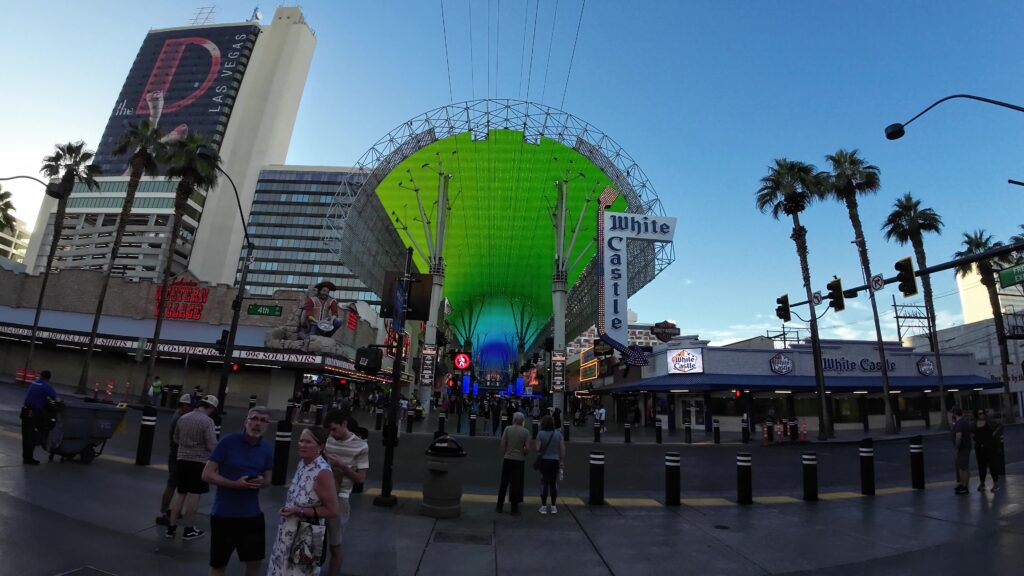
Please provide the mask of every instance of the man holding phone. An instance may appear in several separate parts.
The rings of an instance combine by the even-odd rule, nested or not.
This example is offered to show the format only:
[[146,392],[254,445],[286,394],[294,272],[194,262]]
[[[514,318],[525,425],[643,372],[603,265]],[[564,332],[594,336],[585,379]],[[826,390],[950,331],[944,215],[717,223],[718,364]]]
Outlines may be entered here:
[[258,489],[269,487],[273,464],[273,451],[270,443],[262,441],[262,437],[270,422],[266,407],[258,406],[249,410],[242,433],[234,433],[222,438],[211,454],[202,474],[203,481],[218,486],[210,516],[211,535],[210,576],[223,575],[232,554],[237,551],[239,559],[245,564],[245,576],[259,575],[266,548],[264,517],[259,504]]

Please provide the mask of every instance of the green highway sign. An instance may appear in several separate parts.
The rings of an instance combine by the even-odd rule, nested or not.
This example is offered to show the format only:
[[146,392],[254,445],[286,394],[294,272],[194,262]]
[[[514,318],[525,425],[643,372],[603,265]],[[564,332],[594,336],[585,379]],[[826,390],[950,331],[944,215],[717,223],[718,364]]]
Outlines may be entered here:
[[1000,287],[1005,288],[1024,283],[1024,264],[1022,264],[1000,271],[999,275]]
[[247,312],[250,316],[282,316],[282,307],[278,305],[271,305],[255,304],[249,304]]

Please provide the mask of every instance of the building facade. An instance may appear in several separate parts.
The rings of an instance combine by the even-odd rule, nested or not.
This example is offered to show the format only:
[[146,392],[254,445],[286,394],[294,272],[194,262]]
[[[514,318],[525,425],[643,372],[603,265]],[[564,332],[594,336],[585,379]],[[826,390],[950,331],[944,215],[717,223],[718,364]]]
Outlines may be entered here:
[[[150,31],[144,40],[111,113],[94,159],[105,175],[98,193],[79,187],[72,193],[56,268],[91,268],[104,265],[127,186],[127,155],[114,155],[114,148],[129,125],[147,120],[173,138],[189,133],[204,135],[221,156],[224,173],[213,190],[193,197],[186,219],[182,243],[175,247],[175,259],[203,281],[228,284],[234,281],[237,259],[243,243],[243,227],[232,187],[236,186],[244,214],[247,218],[261,166],[284,163],[316,41],[299,7],[279,7],[269,25],[252,22],[181,27]],[[170,225],[168,200],[173,198],[174,183],[155,178],[146,180],[139,191],[114,273],[136,279],[151,278],[166,256]],[[45,198],[26,257],[34,274],[41,271],[52,235],[56,200]]]
[[0,258],[7,259],[17,263],[23,263],[25,258],[30,236],[25,224],[22,220],[14,219],[14,231],[0,228]]

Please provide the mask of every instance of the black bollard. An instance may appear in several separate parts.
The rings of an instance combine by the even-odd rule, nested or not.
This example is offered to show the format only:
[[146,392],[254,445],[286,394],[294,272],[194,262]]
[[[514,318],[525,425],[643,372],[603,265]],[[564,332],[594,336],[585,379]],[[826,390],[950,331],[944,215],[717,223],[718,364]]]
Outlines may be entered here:
[[444,434],[446,425],[446,417],[445,413],[439,413],[438,420],[438,425],[437,432]]
[[253,394],[249,396],[249,409],[251,409],[255,407],[257,403],[257,395]]
[[286,411],[285,420],[292,422],[293,420],[295,405],[294,399],[289,397],[286,407]]
[[469,417],[469,436],[476,436],[477,415],[472,413]]
[[500,420],[501,424],[501,433],[503,434],[508,424],[508,417],[507,413],[503,413]]
[[456,426],[456,433],[461,434],[462,415],[461,412],[456,412],[457,425]]
[[762,425],[767,431],[767,440],[768,444],[774,443],[774,435],[775,427],[773,422],[763,421]]
[[414,414],[410,413],[406,416],[406,433],[412,433],[413,429],[414,419]]
[[571,428],[570,424],[564,422],[563,427],[563,432],[564,440],[567,442],[571,441],[570,440],[570,436]]
[[803,485],[803,500],[808,501],[818,501],[818,489],[817,458],[816,453],[812,452],[803,452],[802,457]]
[[531,437],[536,440],[538,433],[539,429],[539,425],[537,420],[533,420],[531,426]]
[[663,440],[662,435],[663,434],[661,426],[661,422],[660,418],[655,418],[656,434],[656,444],[662,444]]
[[686,421],[684,425],[684,440],[686,444],[692,444],[692,427],[690,422]]
[[739,452],[736,457],[737,471],[737,502],[740,504],[750,504],[753,502],[752,495],[752,457],[750,453]]
[[627,444],[631,443],[631,424],[625,422],[624,427],[624,442]]
[[745,416],[741,421],[741,434],[742,442],[745,444],[750,442],[750,432],[748,420]]
[[382,408],[377,408],[376,413],[375,426],[375,430],[379,431],[382,430],[384,413]]
[[316,404],[315,421],[315,426],[321,426],[323,421],[324,409],[324,404]]
[[916,436],[911,438],[910,443],[910,452],[912,488],[917,489],[925,489],[924,451],[923,440],[921,436]]
[[680,453],[674,452],[666,452],[665,457],[666,497],[665,506],[680,506],[680,482],[681,478],[680,463]]
[[715,444],[720,444],[721,442],[720,428],[720,424],[718,419],[713,419],[713,439]]
[[217,440],[219,440],[221,436],[221,431],[222,427],[220,423],[216,423],[218,424],[215,424],[215,435]]
[[593,441],[596,443],[601,443],[601,429],[599,420],[598,422],[596,419],[593,425],[594,437]]
[[157,417],[157,409],[152,406],[145,406],[143,409],[135,465],[146,466],[150,464]]
[[285,485],[291,443],[292,429],[292,423],[286,419],[278,422],[275,438],[274,459],[271,484],[275,486],[281,486]]
[[871,496],[875,495],[874,453],[872,438],[868,438],[861,441],[859,446],[861,481],[861,494]]
[[594,505],[604,505],[604,477],[605,455],[604,451],[591,451],[589,460],[590,464],[590,485],[589,504]]

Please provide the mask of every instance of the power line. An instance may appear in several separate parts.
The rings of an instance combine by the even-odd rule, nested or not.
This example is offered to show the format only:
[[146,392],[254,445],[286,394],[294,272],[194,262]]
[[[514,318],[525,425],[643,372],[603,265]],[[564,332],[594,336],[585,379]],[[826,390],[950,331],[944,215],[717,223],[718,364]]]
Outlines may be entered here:
[[454,101],[451,76],[449,56],[444,8],[444,0],[440,0],[442,23],[444,43],[446,67],[447,71],[449,92],[449,100]]
[[556,0],[553,14],[551,31],[549,41],[549,45],[547,51],[547,59],[542,90],[542,96],[540,101],[544,103],[546,91],[546,86],[551,59],[551,54],[557,19],[558,5],[558,0]]
[[521,61],[518,95],[520,99],[523,99],[522,88],[524,72],[525,60],[526,33],[529,9],[529,4],[528,0],[524,4],[524,20],[522,36]]
[[529,68],[527,72],[527,81],[526,100],[529,100],[530,88],[532,81],[532,76],[533,60],[535,49],[535,42],[539,9],[539,0],[536,0],[535,17],[533,27],[533,31],[531,39],[531,48]]
[[472,1],[467,3],[469,10],[469,42],[471,62],[470,71],[471,69],[471,96],[475,101],[475,72],[474,55],[473,44],[474,46],[473,37],[473,27],[474,25],[472,15]]
[[578,23],[569,65],[565,84],[561,101],[559,108],[564,108],[564,103],[567,91],[568,84],[571,74],[574,62],[574,58],[577,45],[584,11],[587,0],[583,0],[578,20]]

